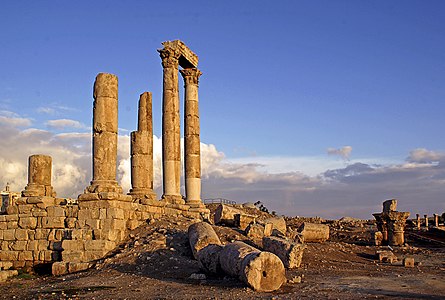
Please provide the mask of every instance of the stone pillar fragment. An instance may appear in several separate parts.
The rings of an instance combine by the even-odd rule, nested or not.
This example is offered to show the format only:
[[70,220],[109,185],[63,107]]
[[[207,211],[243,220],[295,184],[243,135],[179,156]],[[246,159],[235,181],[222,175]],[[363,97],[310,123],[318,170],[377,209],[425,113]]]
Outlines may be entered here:
[[434,226],[437,227],[439,226],[439,215],[438,214],[434,214]]
[[185,164],[185,179],[186,201],[187,204],[193,206],[202,206],[201,197],[201,169],[200,146],[200,123],[199,116],[198,93],[198,86],[199,78],[202,73],[196,68],[182,69],[180,72],[183,77],[185,86],[185,91],[184,142]]
[[129,194],[135,199],[139,198],[140,199],[147,198],[152,200],[156,200],[156,195],[153,190],[153,137],[152,114],[152,95],[150,92],[146,92],[140,95],[138,119],[138,131],[131,132],[131,178],[132,188]]
[[429,225],[428,222],[428,215],[425,214],[424,216],[425,222],[425,226],[428,230]]
[[22,195],[26,197],[35,196],[44,196],[55,197],[56,195],[51,184],[52,172],[52,157],[45,155],[32,155],[29,157],[28,168],[28,183],[23,192],[22,190]]
[[118,128],[118,80],[116,75],[104,73],[99,73],[96,78],[94,85],[94,91],[93,95],[94,99],[93,118],[93,178],[91,184],[84,192],[88,193],[115,192],[122,193],[122,188],[117,184],[116,177],[117,150]]
[[179,102],[178,81],[178,72],[179,58],[181,54],[179,50],[166,46],[163,49],[159,50],[162,61],[163,71],[163,103],[162,126],[163,182],[163,194],[162,198],[169,202],[174,203],[183,204],[184,202],[180,193],[180,129]]
[[421,221],[420,214],[416,214],[416,221],[417,229],[420,230],[421,226]]

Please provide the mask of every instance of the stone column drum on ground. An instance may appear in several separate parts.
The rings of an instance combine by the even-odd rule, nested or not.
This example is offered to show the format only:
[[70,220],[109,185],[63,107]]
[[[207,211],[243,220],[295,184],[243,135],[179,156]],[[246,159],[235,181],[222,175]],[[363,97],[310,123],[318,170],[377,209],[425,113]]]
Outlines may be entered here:
[[111,192],[115,192],[122,193],[122,188],[117,184],[116,177],[117,146],[118,122],[118,80],[116,76],[112,74],[103,73],[99,73],[96,78],[94,85],[93,133],[93,178],[91,184],[86,191],[90,193]]
[[52,174],[52,157],[45,155],[32,155],[29,157],[28,168],[28,183],[23,192],[22,190],[22,195],[26,197],[29,196],[44,196],[55,197],[56,195],[51,184]]
[[179,58],[181,54],[179,50],[165,46],[163,49],[159,50],[162,59],[163,73],[163,103],[162,126],[163,181],[163,194],[162,198],[168,202],[182,204],[184,203],[180,193],[180,124],[179,107],[178,78],[178,72]]
[[153,190],[153,136],[152,113],[152,95],[150,92],[146,92],[140,95],[138,119],[138,130],[131,133],[131,178],[132,188],[129,194],[133,196],[133,198],[148,198],[152,200],[156,200],[156,195]]
[[202,206],[201,195],[201,169],[200,146],[200,124],[199,115],[198,92],[198,87],[199,77],[203,74],[196,68],[182,69],[180,72],[184,79],[185,91],[184,141],[185,163],[185,179],[186,201],[187,204],[193,206]]

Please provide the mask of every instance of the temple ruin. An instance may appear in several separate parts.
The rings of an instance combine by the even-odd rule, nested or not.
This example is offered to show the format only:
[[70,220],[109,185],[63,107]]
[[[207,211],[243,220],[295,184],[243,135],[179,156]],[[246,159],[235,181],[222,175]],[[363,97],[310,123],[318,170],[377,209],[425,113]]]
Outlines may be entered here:
[[382,213],[374,213],[373,215],[377,222],[377,229],[381,234],[375,235],[381,237],[380,243],[376,241],[376,244],[381,244],[393,246],[399,246],[404,245],[405,241],[404,234],[406,223],[406,221],[410,214],[409,212],[401,212],[397,211],[397,199],[391,199],[383,202],[383,209]]
[[[93,90],[92,163],[92,180],[75,202],[69,202],[63,198],[58,198],[51,184],[52,160],[48,155],[30,155],[28,165],[28,184],[15,201],[4,207],[6,214],[0,216],[0,238],[1,242],[0,261],[0,270],[12,268],[30,268],[42,264],[52,265],[52,274],[64,274],[89,268],[92,262],[103,257],[125,239],[129,231],[139,226],[148,219],[156,219],[165,215],[186,216],[198,219],[209,219],[209,211],[201,201],[200,131],[198,101],[198,82],[201,72],[197,69],[198,57],[182,42],[178,40],[161,43],[165,46],[159,50],[163,68],[162,124],[163,152],[163,194],[160,200],[153,189],[153,141],[152,96],[150,92],[141,93],[139,101],[137,130],[131,133],[131,188],[127,195],[116,180],[118,129],[118,77],[112,74],[103,73],[97,74]],[[185,94],[184,131],[185,197],[180,192],[180,171],[181,167],[179,93],[178,72],[184,78]]]

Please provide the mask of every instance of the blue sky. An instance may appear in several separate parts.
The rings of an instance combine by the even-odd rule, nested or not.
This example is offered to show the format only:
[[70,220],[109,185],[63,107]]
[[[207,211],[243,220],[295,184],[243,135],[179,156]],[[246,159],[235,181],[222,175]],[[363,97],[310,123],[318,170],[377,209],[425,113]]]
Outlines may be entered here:
[[[90,133],[92,113],[92,85],[97,72],[115,73],[119,78],[119,125],[123,136],[136,128],[138,95],[145,91],[153,91],[155,136],[160,137],[161,127],[162,67],[156,50],[162,41],[180,39],[199,55],[202,74],[200,83],[201,141],[207,145],[213,144],[228,165],[249,166],[256,163],[255,174],[280,175],[293,172],[302,173],[313,179],[322,174],[326,185],[326,171],[345,168],[358,163],[375,166],[375,171],[411,163],[429,163],[431,168],[440,167],[445,146],[443,135],[445,103],[445,3],[441,1],[126,1],[10,1],[2,3],[0,14],[0,108],[5,118],[3,132],[12,126],[18,132],[33,128],[56,135],[63,133]],[[208,182],[203,184],[203,193],[235,198],[239,201],[258,197],[258,191],[245,195],[253,187],[245,186],[243,192],[227,193],[227,188],[216,188],[210,175]],[[370,196],[371,206],[380,208],[381,201],[396,196],[409,197],[404,192],[389,188],[387,192]],[[438,192],[430,197],[429,212],[445,209]],[[302,203],[314,199],[296,196],[290,200],[286,209],[297,212]],[[356,186],[338,191],[338,199],[351,196],[351,202],[359,198],[353,191]],[[432,190],[445,191],[441,180]],[[421,209],[412,197],[410,209]],[[315,215],[318,205],[303,211]],[[26,160],[28,154],[23,150],[23,157],[7,159]],[[269,204],[280,212],[279,202]],[[382,187],[373,181],[375,190]],[[337,194],[332,191],[321,197]],[[360,217],[366,213],[352,212]]]

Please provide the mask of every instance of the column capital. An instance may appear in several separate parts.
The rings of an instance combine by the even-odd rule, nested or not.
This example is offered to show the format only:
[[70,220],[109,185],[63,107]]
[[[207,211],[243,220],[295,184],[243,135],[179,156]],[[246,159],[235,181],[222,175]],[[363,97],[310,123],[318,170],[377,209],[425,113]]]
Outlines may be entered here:
[[199,69],[195,68],[189,68],[181,70],[180,71],[180,72],[184,80],[184,84],[187,85],[191,84],[198,85],[199,81],[199,77],[203,74],[202,73]]
[[172,67],[177,69],[179,64],[179,58],[181,54],[179,50],[168,47],[164,47],[166,48],[160,49],[158,51],[162,60],[162,64],[163,68],[168,68]]

